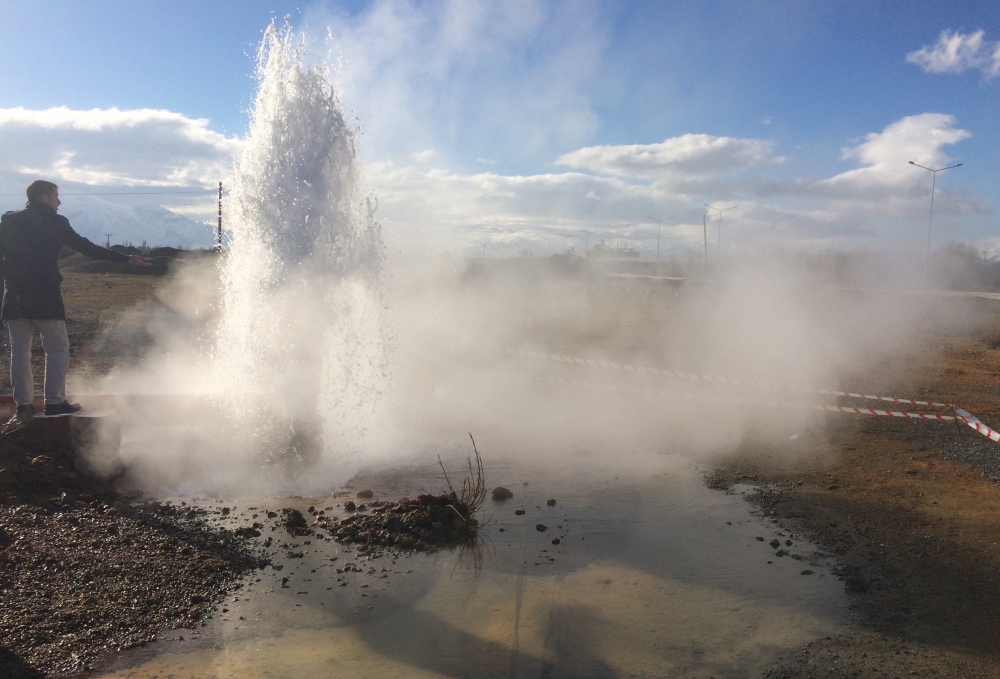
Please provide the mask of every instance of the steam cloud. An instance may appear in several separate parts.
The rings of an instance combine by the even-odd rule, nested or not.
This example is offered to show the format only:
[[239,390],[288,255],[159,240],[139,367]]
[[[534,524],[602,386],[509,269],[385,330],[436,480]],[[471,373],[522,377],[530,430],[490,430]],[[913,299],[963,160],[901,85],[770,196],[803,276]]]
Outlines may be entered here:
[[[817,266],[824,258],[756,254],[703,273],[697,260],[672,264],[686,279],[681,287],[641,278],[615,277],[567,257],[542,261],[385,257],[373,201],[364,197],[358,181],[355,142],[324,69],[305,66],[290,31],[268,30],[259,54],[259,89],[249,133],[236,166],[231,249],[216,267],[192,265],[179,273],[159,295],[167,310],[154,315],[149,328],[157,342],[144,365],[114,374],[98,389],[133,395],[123,398],[130,483],[154,492],[229,495],[330,492],[363,465],[399,463],[462,445],[468,431],[491,453],[556,467],[613,462],[617,467],[644,470],[668,453],[701,460],[750,440],[766,443],[821,424],[816,414],[752,404],[692,399],[680,393],[655,396],[623,394],[552,383],[551,378],[717,393],[712,389],[503,357],[496,348],[527,349],[807,386],[878,388],[900,378],[902,367],[889,358],[919,351],[916,334],[943,318],[921,295],[887,295],[844,286],[859,279],[839,265]],[[776,399],[744,390],[737,397]]]

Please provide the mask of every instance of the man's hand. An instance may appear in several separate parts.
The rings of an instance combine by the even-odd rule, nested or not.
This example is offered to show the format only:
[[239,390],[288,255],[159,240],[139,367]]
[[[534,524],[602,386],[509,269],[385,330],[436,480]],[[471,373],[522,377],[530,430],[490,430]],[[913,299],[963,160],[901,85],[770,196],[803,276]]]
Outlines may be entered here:
[[152,262],[148,259],[140,256],[131,255],[126,263],[132,266],[143,267],[147,267],[152,266]]

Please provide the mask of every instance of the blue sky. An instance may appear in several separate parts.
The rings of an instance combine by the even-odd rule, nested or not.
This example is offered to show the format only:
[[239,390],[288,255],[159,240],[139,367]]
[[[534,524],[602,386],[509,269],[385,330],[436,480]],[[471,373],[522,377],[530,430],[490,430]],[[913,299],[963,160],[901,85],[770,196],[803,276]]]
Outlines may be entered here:
[[[0,140],[18,151],[0,170],[3,187],[15,187],[30,171],[56,173],[64,185],[185,187],[212,184],[237,152],[254,92],[252,55],[269,20],[286,16],[307,36],[311,60],[332,66],[346,109],[358,117],[367,185],[380,199],[389,239],[463,248],[484,237],[498,240],[498,250],[553,233],[568,247],[576,230],[628,223],[636,247],[649,248],[648,212],[674,216],[679,244],[699,230],[703,203],[742,204],[733,214],[733,245],[917,246],[930,179],[905,165],[905,160],[963,162],[963,167],[939,177],[939,235],[1000,247],[1000,223],[994,213],[1000,194],[1000,81],[992,61],[1000,36],[1000,15],[994,3],[832,2],[408,2],[400,1],[340,3],[176,2],[101,2],[1,3],[7,24],[0,81],[0,111],[27,110],[0,120]],[[123,111],[114,124],[76,123],[73,112]],[[936,46],[945,30],[961,44],[953,59]],[[31,113],[60,107],[72,113],[36,122]],[[176,117],[132,114],[150,108]],[[44,146],[58,138],[58,153]],[[653,164],[635,169],[640,156]]]

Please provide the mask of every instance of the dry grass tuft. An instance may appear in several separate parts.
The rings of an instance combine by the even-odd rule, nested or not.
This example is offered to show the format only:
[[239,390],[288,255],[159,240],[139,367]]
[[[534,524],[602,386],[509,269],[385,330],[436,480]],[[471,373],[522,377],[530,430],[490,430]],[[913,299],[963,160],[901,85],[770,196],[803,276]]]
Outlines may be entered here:
[[439,454],[438,461],[448,486],[449,493],[455,496],[466,507],[469,518],[483,506],[487,493],[487,488],[482,460],[471,432],[470,437],[473,446],[475,462],[475,467],[471,456],[468,460],[468,475],[462,482],[461,492],[456,492],[447,473]]

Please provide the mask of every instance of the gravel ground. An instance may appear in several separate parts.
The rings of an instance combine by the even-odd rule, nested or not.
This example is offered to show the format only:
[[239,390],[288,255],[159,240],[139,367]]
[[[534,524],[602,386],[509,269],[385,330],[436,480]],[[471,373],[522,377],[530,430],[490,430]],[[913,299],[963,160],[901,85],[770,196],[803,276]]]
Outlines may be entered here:
[[74,470],[71,450],[49,447],[44,455],[10,438],[0,443],[0,544],[0,678],[59,676],[89,668],[106,654],[153,641],[165,629],[197,626],[226,594],[240,588],[242,576],[264,564],[263,556],[251,549],[246,530],[236,532],[209,525],[206,511],[179,505],[149,503],[133,506],[110,489],[110,482],[87,478]]
[[983,478],[995,483],[1000,483],[1000,452],[995,443],[983,437],[983,441],[956,441],[950,445],[942,446],[939,450],[939,456],[944,459],[963,463],[981,472]]
[[973,678],[1000,677],[1000,625],[1000,583],[995,575],[1000,565],[997,531],[1000,521],[1000,491],[991,477],[998,471],[996,443],[982,442],[951,426],[887,419],[838,423],[828,435],[807,437],[729,459],[706,475],[709,487],[728,491],[738,484],[757,486],[758,491],[744,496],[765,517],[793,535],[804,536],[819,546],[819,552],[834,559],[848,598],[850,624],[844,634],[817,640],[781,659],[761,677],[776,679],[933,676]]

